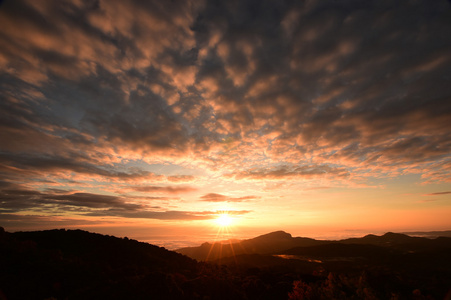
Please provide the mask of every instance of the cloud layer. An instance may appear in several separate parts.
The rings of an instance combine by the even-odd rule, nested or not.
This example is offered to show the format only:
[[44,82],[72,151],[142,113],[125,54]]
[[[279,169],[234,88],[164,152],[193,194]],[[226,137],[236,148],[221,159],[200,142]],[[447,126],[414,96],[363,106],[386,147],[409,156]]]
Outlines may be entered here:
[[[164,201],[177,194],[179,201],[192,194],[195,203],[248,202],[261,197],[257,195],[224,196],[208,182],[211,178],[222,183],[317,180],[319,185],[347,185],[366,184],[373,178],[391,178],[405,174],[419,174],[424,183],[451,183],[451,21],[451,4],[446,0],[363,1],[353,0],[339,1],[317,0],[295,1],[118,1],[45,1],[9,0],[0,5],[0,172],[3,186],[0,210],[5,213],[77,210],[85,214],[164,219],[204,219],[208,214],[179,210],[182,200],[158,210],[151,210],[152,204],[141,204],[139,196]],[[160,173],[155,165],[178,167]],[[66,192],[47,192],[52,187]]]

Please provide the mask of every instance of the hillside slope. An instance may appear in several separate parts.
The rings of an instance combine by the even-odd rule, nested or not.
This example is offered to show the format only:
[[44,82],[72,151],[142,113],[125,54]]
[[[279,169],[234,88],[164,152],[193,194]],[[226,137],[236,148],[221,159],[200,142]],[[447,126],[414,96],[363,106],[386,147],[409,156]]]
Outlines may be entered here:
[[[132,240],[97,234],[79,230],[55,230],[9,233],[0,228],[0,299],[167,299],[201,299],[205,297],[212,299],[243,299],[227,278],[212,278],[209,274],[215,274],[214,270],[178,253],[156,246]],[[229,286],[224,292],[217,286]]]
[[199,261],[214,261],[222,258],[244,254],[275,254],[284,250],[297,247],[303,247],[319,245],[324,243],[324,241],[320,241],[309,238],[299,237],[292,237],[291,234],[281,231],[277,231],[254,238],[245,240],[239,242],[229,243],[218,242],[214,243],[205,243],[198,247],[188,247],[175,250],[179,253],[186,255]]
[[358,257],[385,256],[396,253],[400,254],[407,253],[430,251],[437,249],[451,248],[451,238],[447,237],[440,237],[433,239],[418,237],[413,237],[403,234],[389,232],[380,236],[370,234],[360,238],[352,238],[336,241],[330,241],[318,240],[302,237],[292,237],[290,234],[283,231],[276,231],[258,237],[237,242],[229,243],[218,242],[214,243],[205,243],[197,247],[189,247],[178,249],[176,251],[199,261],[218,261],[224,258],[236,256],[244,254],[257,254],[266,255],[271,254],[306,255],[314,257]]
[[364,290],[373,299],[391,299],[394,295],[400,299],[411,299],[413,294],[417,299],[443,299],[451,289],[451,238],[415,239],[391,234],[339,241],[317,241],[306,238],[293,238],[290,234],[279,231],[240,242],[241,251],[256,252],[225,257],[210,263],[198,262],[181,254],[156,246],[128,239],[102,235],[79,230],[54,230],[30,232],[6,233],[0,226],[0,299],[230,299],[256,299],[260,300],[287,299],[290,292],[296,294],[311,289],[315,299],[329,299],[342,295],[336,299],[365,299]]

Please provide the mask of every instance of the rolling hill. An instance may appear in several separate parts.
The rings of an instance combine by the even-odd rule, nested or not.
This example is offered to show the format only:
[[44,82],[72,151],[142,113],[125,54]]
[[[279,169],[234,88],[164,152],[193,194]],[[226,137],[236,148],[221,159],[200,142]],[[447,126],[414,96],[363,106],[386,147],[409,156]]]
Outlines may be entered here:
[[[349,239],[338,241],[320,241],[308,238],[297,238],[281,230],[239,242],[205,244],[179,251],[200,258],[207,258],[208,262],[199,262],[180,253],[126,238],[120,238],[77,230],[55,230],[9,233],[0,228],[0,299],[209,299],[298,299],[296,295],[304,299],[384,299],[388,298],[411,299],[444,299],[451,288],[451,238],[424,239],[389,233],[382,236],[369,235],[358,239]],[[311,290],[310,297],[304,293]]]
[[397,253],[401,254],[407,252],[429,251],[433,249],[451,248],[451,238],[447,237],[440,237],[433,239],[418,237],[413,237],[403,234],[389,232],[380,236],[370,234],[360,238],[351,238],[338,241],[330,241],[318,240],[302,237],[292,237],[291,234],[281,231],[274,232],[238,242],[228,243],[219,242],[215,243],[205,243],[197,247],[189,247],[177,249],[176,252],[186,255],[199,261],[216,261],[224,258],[246,254],[277,255],[275,254],[300,255],[308,255],[314,257],[381,257]]
[[205,243],[198,247],[189,247],[177,249],[176,252],[186,255],[199,261],[214,261],[222,258],[244,254],[273,254],[292,248],[319,245],[324,243],[324,241],[320,241],[309,238],[301,237],[292,237],[291,234],[281,231],[276,231],[250,239],[231,243],[218,242],[214,243]]

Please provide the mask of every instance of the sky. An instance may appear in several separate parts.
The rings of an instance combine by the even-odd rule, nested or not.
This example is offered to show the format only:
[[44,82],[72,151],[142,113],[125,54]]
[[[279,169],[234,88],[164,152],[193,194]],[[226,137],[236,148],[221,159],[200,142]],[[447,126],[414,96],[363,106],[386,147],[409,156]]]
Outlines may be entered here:
[[[451,2],[444,0],[289,0],[283,1],[255,0],[153,1],[85,0],[6,0],[0,4],[0,225],[8,231],[74,228],[144,240],[198,240],[200,236],[211,237],[223,229],[233,238],[284,229],[294,235],[315,237],[390,231],[451,230],[451,34]],[[224,212],[233,220],[226,230],[214,221]]]

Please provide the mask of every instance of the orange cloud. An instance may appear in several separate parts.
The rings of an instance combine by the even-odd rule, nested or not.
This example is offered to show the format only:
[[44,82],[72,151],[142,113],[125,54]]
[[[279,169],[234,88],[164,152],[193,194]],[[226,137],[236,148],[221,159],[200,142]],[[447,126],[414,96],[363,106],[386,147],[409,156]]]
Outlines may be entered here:
[[212,202],[240,202],[258,199],[260,197],[253,196],[233,197],[226,196],[221,194],[213,193],[208,193],[201,197],[200,196],[201,201]]

